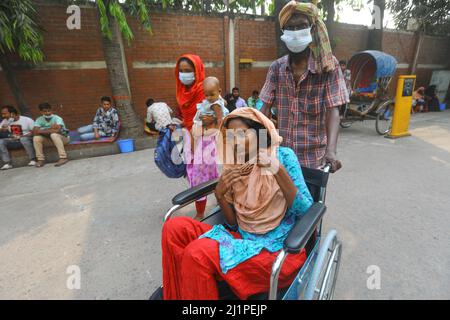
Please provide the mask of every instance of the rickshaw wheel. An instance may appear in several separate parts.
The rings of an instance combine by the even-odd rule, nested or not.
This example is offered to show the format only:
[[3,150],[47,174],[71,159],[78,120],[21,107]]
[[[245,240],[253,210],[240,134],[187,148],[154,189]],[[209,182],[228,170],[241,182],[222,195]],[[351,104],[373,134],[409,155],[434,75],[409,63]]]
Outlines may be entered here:
[[352,121],[347,118],[348,114],[348,104],[346,104],[342,106],[340,111],[341,115],[340,124],[341,128],[347,128],[351,127],[352,123]]
[[377,109],[376,121],[375,126],[376,130],[379,135],[384,135],[388,133],[390,131],[393,113],[394,107],[394,101],[390,100],[389,100],[385,102]]

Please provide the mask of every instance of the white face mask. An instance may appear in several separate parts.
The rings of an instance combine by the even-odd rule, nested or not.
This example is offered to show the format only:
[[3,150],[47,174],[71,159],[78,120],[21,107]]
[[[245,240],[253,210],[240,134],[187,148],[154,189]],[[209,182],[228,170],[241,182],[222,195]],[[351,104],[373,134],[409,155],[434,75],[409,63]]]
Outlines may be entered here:
[[282,34],[281,39],[286,45],[289,51],[295,53],[299,53],[305,50],[312,41],[311,28],[296,30],[295,31],[289,30],[285,30]]
[[191,85],[195,80],[195,76],[194,72],[185,73],[181,72],[179,72],[179,80],[185,85]]

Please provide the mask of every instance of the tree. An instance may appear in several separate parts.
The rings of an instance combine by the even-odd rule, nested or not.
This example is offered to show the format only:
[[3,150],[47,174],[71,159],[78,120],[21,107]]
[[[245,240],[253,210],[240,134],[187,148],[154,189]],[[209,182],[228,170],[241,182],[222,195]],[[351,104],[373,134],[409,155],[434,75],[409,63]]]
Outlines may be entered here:
[[[382,51],[383,31],[383,25],[385,5],[385,0],[373,0],[373,16],[374,14],[373,26],[369,33],[368,38],[367,49],[372,50],[377,50]],[[379,17],[376,16],[379,15]]]
[[5,73],[6,79],[14,98],[21,113],[26,115],[30,113],[22,91],[20,87],[13,67],[9,55],[11,53],[17,53],[22,60],[37,63],[42,61],[44,56],[42,50],[42,30],[37,21],[36,12],[31,0],[11,0],[7,1],[0,1],[0,65]]
[[126,137],[137,137],[143,134],[143,125],[138,115],[134,109],[131,98],[131,92],[129,87],[127,73],[125,67],[125,61],[122,37],[129,43],[133,38],[133,34],[128,24],[124,8],[131,16],[137,16],[140,22],[145,29],[151,33],[151,27],[147,4],[142,0],[126,0],[123,5],[117,0],[95,0],[99,13],[101,31],[103,35],[102,43],[113,97],[120,115],[122,125],[121,136]]
[[416,20],[420,25],[421,29],[427,34],[442,34],[446,35],[450,34],[450,1],[446,0],[388,0],[387,6],[394,16],[394,20],[397,28],[403,30],[407,30],[408,21],[412,18]]
[[[226,8],[223,1],[219,0],[205,0],[201,1],[195,0],[162,0],[158,1],[152,0],[126,0],[122,6],[118,0],[95,0],[99,12],[101,29],[103,36],[103,48],[113,95],[123,124],[122,136],[135,137],[143,133],[142,123],[139,118],[133,107],[124,63],[125,59],[122,48],[122,37],[129,42],[133,39],[133,34],[127,22],[125,11],[133,16],[137,16],[145,29],[151,32],[151,26],[148,11],[148,5],[154,5],[159,6],[164,9],[169,8],[197,11],[214,10],[223,10]],[[248,9],[252,7],[254,0],[236,0],[229,5],[234,10]]]
[[426,34],[450,34],[450,2],[443,0],[417,0],[410,2],[411,1],[395,0],[389,0],[388,5],[394,15],[394,17],[397,28],[402,29],[408,29],[408,22],[414,22],[415,26],[415,31],[416,40],[413,58],[410,69],[410,73],[415,74],[419,56],[425,33]]
[[281,57],[287,54],[287,52],[286,48],[283,44],[282,40],[280,39],[281,35],[281,32],[279,18],[279,14],[281,10],[285,5],[288,1],[289,0],[274,0],[273,7],[274,5],[274,13],[276,21],[275,22],[275,27],[277,46],[277,57]]
[[337,3],[341,0],[322,0],[322,7],[325,18],[325,22],[332,47],[333,47],[334,41],[333,42],[334,36],[334,31],[335,9],[335,4],[339,4]]
[[345,6],[351,6],[354,11],[360,11],[363,6],[362,0],[322,0],[318,5],[319,9],[322,9],[322,13],[324,21],[326,25],[331,46],[333,50],[337,46],[340,41],[339,37],[335,36],[335,30],[336,24],[339,20],[339,14],[341,13]]

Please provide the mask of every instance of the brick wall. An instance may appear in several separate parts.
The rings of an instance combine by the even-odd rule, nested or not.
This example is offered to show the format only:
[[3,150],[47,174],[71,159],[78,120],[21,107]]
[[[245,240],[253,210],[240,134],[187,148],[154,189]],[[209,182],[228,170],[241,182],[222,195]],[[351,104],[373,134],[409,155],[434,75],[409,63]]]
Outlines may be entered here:
[[[38,7],[39,15],[45,30],[44,49],[46,66],[44,70],[27,68],[20,62],[17,71],[17,76],[33,115],[37,116],[37,104],[44,101],[49,101],[72,129],[90,122],[99,102],[99,98],[104,95],[111,95],[111,91],[103,54],[100,29],[96,10],[88,7],[81,7],[81,30],[67,30],[66,25],[66,6],[43,4]],[[196,53],[207,63],[206,74],[217,76],[221,82],[223,91],[229,90],[229,61],[227,44],[228,40],[228,18],[220,16],[199,16],[187,14],[164,13],[151,13],[153,36],[143,30],[134,18],[128,18],[135,37],[130,45],[124,44],[131,91],[135,107],[141,116],[145,115],[145,100],[149,97],[168,102],[171,106],[176,106],[174,70],[171,66],[182,53]],[[276,57],[275,25],[273,19],[268,18],[257,20],[248,16],[240,16],[235,19],[235,63],[236,85],[240,87],[242,97],[247,98],[254,89],[260,90],[264,82],[268,66]],[[356,51],[364,50],[367,42],[368,30],[359,26],[338,24],[335,33],[337,40],[335,54],[338,59],[348,59]],[[399,63],[411,63],[415,41],[414,37],[411,33],[386,31],[384,35],[384,51],[395,56]],[[449,39],[426,37],[421,55],[419,57],[419,64],[437,65],[448,65]],[[5,81],[4,74],[0,70],[0,104],[16,104]],[[427,84],[431,76],[432,68],[423,68],[418,70],[418,86]],[[253,59],[258,64],[248,68],[240,68],[239,60],[243,58]],[[69,66],[74,62],[78,62],[81,66]],[[407,73],[406,69],[400,69],[397,73]],[[63,65],[51,65],[47,63],[63,63]],[[139,64],[148,67],[135,67]]]
[[[16,74],[32,114],[35,118],[39,113],[37,107],[39,103],[47,101],[52,104],[56,112],[64,118],[69,128],[74,128],[90,122],[96,109],[99,104],[99,100],[102,95],[112,95],[106,69],[60,70],[30,70],[23,67],[18,70]],[[56,62],[70,61],[74,62],[89,61],[104,61],[96,10],[81,8],[82,30],[68,30],[66,26],[67,15],[65,6],[53,6],[45,5],[39,7],[39,16],[45,30],[44,48],[45,61]],[[0,71],[0,105],[9,104],[16,105],[4,78],[4,74]]]
[[[218,18],[170,14],[158,15],[152,18],[153,35],[151,36],[139,26],[137,21],[129,19],[135,38],[130,46],[126,46],[125,51],[133,100],[136,108],[143,117],[145,113],[145,102],[148,97],[152,97],[157,100],[165,101],[172,106],[176,106],[175,91],[175,76],[173,68],[138,69],[133,67],[133,62],[148,62],[152,63],[163,62],[175,62],[180,55],[187,53],[193,53],[199,55],[204,62],[211,62],[215,64],[224,63],[223,28],[223,20]],[[206,68],[206,73],[217,77],[224,84],[224,68]]]

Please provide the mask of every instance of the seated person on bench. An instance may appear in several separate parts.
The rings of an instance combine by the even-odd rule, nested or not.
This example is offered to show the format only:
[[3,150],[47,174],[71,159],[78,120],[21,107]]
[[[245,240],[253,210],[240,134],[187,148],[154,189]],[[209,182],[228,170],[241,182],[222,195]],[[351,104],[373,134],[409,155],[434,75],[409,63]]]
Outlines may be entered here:
[[[305,213],[314,202],[305,183],[298,160],[294,152],[289,148],[279,146],[281,139],[271,121],[262,113],[253,108],[238,108],[223,119],[221,127],[222,135],[218,141],[224,170],[215,189],[215,195],[228,226],[220,225],[211,226],[188,217],[176,217],[169,220],[163,226],[162,239],[163,299],[219,299],[217,281],[225,281],[234,293],[241,299],[246,299],[250,296],[269,291],[271,270],[274,261],[297,217]],[[304,248],[300,253],[287,256],[279,277],[279,288],[288,287],[307,258]],[[230,139],[224,134],[225,130],[234,130],[236,139]],[[239,145],[239,132],[242,138]]]
[[112,102],[110,97],[105,96],[101,98],[101,106],[97,109],[96,114],[93,120],[93,124],[82,127],[77,130],[80,135],[80,140],[83,141],[93,140],[95,139],[97,140],[104,137],[117,137],[119,130],[119,116],[117,110],[112,106]]
[[22,116],[18,113],[17,109],[12,106],[5,106],[1,108],[1,113],[3,120],[0,124],[0,150],[1,158],[4,163],[0,170],[5,170],[13,168],[8,148],[19,148],[23,146],[30,160],[27,166],[35,166],[36,164],[35,153],[33,145],[33,138],[32,133],[34,126],[34,120],[28,117]]
[[153,98],[149,98],[146,102],[147,110],[146,125],[151,131],[158,132],[169,126],[179,124],[181,125],[181,120],[172,117],[173,110],[164,102],[155,102]]
[[64,146],[70,142],[70,138],[68,136],[68,131],[62,118],[52,113],[51,105],[48,103],[41,103],[38,107],[42,115],[36,119],[33,130],[33,142],[37,160],[36,167],[41,167],[45,165],[45,157],[43,148],[45,144],[49,145],[54,144],[57,150],[59,157],[59,161],[54,165],[57,167],[64,165],[69,161]]

